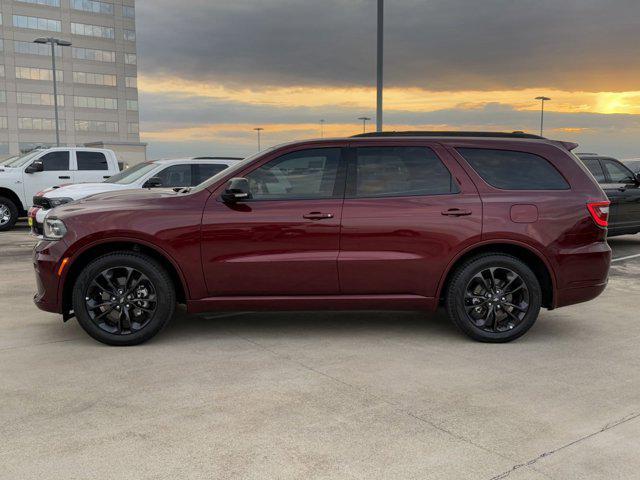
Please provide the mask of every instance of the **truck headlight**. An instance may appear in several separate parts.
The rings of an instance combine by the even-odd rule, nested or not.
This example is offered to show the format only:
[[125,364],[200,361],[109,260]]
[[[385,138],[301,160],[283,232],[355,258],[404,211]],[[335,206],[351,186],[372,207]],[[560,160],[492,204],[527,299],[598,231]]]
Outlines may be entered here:
[[43,230],[43,236],[45,240],[59,240],[67,233],[67,229],[62,221],[56,218],[50,218],[46,217],[44,221]]
[[54,208],[61,205],[69,203],[73,201],[75,201],[71,198],[62,197],[60,198],[53,198],[49,199],[49,202],[51,206],[51,208]]

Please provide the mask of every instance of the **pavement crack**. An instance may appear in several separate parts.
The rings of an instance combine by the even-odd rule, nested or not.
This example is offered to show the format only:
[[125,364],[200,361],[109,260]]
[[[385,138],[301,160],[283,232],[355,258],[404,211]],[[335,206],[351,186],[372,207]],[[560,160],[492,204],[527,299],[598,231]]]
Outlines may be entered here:
[[294,363],[299,366],[310,371],[323,376],[341,384],[390,406],[398,413],[404,414],[441,432],[458,440],[482,450],[486,452],[500,457],[511,462],[515,459],[506,456],[502,453],[492,450],[465,437],[441,426],[412,412],[404,407],[400,404],[389,400],[368,391],[364,388],[347,382],[315,368],[305,364],[287,355],[282,354],[251,339],[237,333],[231,332],[236,336],[278,357]]
[[554,449],[543,453],[532,459],[526,462],[514,465],[512,468],[502,473],[491,478],[490,480],[500,480],[508,477],[512,473],[517,470],[524,467],[530,467],[542,459],[550,456],[562,450],[582,442],[613,428],[625,423],[631,421],[640,417],[640,412],[635,412],[613,421],[606,424],[600,429]]

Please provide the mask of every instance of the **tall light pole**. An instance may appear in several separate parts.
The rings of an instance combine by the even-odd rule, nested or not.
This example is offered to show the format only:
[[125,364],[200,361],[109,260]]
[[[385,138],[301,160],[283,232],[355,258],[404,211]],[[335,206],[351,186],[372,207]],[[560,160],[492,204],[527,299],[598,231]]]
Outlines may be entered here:
[[535,98],[535,100],[540,100],[541,102],[541,108],[540,129],[540,136],[543,136],[544,116],[544,105],[545,101],[549,101],[552,99],[551,98],[544,96],[540,96]]
[[376,122],[376,128],[377,132],[382,132],[383,126],[383,58],[384,36],[384,0],[378,0],[377,5],[377,99]]
[[320,134],[321,138],[324,138],[324,127],[325,121],[326,120],[322,119],[320,121]]
[[366,133],[366,122],[372,119],[369,117],[364,116],[362,117],[358,117],[358,120],[361,120],[363,123],[363,133]]
[[257,127],[253,130],[257,132],[258,151],[259,153],[261,150],[261,131],[263,131],[265,129],[261,127]]
[[34,40],[34,43],[41,44],[50,44],[51,46],[52,67],[53,85],[53,94],[54,102],[55,120],[56,142],[56,146],[60,147],[59,117],[57,93],[57,76],[56,72],[55,49],[56,44],[62,47],[73,45],[71,42],[51,37],[46,38],[41,37]]

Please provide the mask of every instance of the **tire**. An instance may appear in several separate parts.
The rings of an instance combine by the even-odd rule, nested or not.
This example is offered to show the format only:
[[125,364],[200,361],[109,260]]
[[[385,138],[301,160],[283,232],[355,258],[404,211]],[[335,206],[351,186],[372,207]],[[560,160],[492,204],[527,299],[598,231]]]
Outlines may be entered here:
[[0,231],[5,231],[11,229],[15,224],[18,219],[19,213],[18,209],[14,202],[5,197],[0,197]]
[[479,255],[470,259],[456,269],[446,292],[446,308],[449,316],[455,325],[465,334],[476,341],[492,343],[504,343],[517,339],[528,331],[537,320],[542,302],[542,293],[539,281],[531,269],[522,260],[507,254],[491,254]]
[[79,275],[73,288],[72,301],[74,312],[80,325],[91,337],[105,344],[117,346],[130,346],[140,344],[150,339],[162,330],[171,319],[175,310],[176,300],[175,288],[166,270],[155,259],[139,253],[125,252],[116,252],[99,257],[88,264]]

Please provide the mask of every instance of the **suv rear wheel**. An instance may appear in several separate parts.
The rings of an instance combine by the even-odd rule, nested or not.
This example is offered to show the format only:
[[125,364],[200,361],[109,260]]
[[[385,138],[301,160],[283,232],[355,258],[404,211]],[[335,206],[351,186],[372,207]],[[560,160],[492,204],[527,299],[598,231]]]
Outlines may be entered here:
[[541,307],[542,293],[538,279],[531,269],[518,258],[505,254],[484,254],[472,258],[457,269],[449,285],[446,295],[446,307],[450,317],[460,330],[473,339],[484,342],[502,343],[512,341],[527,332],[536,321]]
[[138,253],[117,252],[94,259],[80,274],[73,289],[73,309],[78,320],[83,329],[96,340],[110,345],[125,346],[140,344],[152,338],[166,325],[173,315],[176,301],[175,289],[167,273],[162,266],[152,258]]
[[0,231],[8,230],[12,228],[15,224],[18,218],[18,209],[14,202],[10,200],[5,197],[0,197]]

